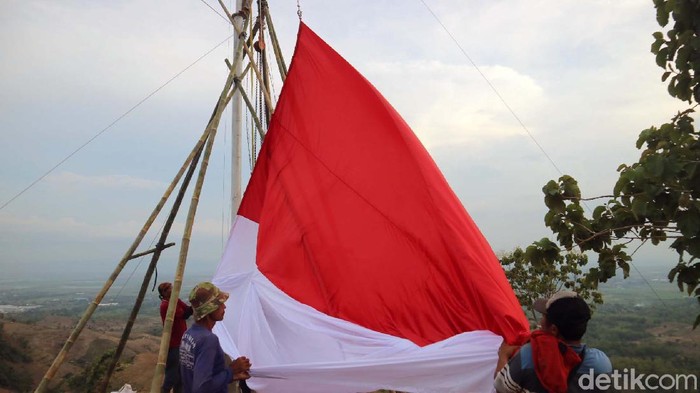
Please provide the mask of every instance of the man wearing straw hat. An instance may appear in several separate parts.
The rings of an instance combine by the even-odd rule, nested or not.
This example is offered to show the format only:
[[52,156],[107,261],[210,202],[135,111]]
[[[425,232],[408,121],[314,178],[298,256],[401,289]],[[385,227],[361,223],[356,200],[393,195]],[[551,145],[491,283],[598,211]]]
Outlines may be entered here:
[[183,388],[185,393],[227,393],[227,385],[236,380],[244,380],[249,378],[250,362],[247,357],[240,357],[236,359],[227,367],[225,363],[225,357],[217,336],[213,334],[212,330],[215,324],[223,319],[226,307],[225,302],[230,295],[222,291],[210,282],[201,282],[194,287],[190,293],[189,300],[193,308],[195,323],[187,330],[183,336],[180,348],[180,365]]

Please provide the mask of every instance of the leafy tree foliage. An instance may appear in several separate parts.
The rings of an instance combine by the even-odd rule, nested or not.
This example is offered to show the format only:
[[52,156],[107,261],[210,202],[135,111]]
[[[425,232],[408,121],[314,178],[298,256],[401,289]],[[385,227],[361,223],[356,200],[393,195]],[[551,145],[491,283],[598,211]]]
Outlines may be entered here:
[[590,303],[602,303],[602,297],[599,292],[591,288],[583,279],[583,267],[589,262],[586,255],[572,252],[562,255],[558,245],[546,238],[539,240],[524,250],[518,247],[512,252],[502,255],[500,259],[501,263],[504,267],[506,275],[521,305],[527,309],[527,313],[532,325],[536,325],[539,319],[533,308],[534,301],[539,298],[546,298],[558,291],[566,289],[575,291]]
[[110,349],[97,358],[84,369],[80,374],[67,376],[66,379],[68,386],[72,391],[91,392],[99,391],[99,389],[106,374],[110,363],[114,355],[115,349]]
[[[670,246],[680,256],[668,275],[670,281],[676,281],[680,290],[700,300],[700,156],[699,132],[694,128],[693,114],[700,97],[700,0],[654,0],[659,24],[665,28],[673,18],[673,26],[665,33],[655,32],[651,50],[656,56],[656,63],[665,70],[661,81],[668,81],[668,90],[671,95],[695,106],[674,116],[670,122],[657,127],[651,127],[641,132],[635,146],[641,150],[639,161],[630,165],[623,164],[618,167],[619,176],[611,195],[600,197],[609,199],[605,203],[596,207],[589,216],[582,206],[581,192],[575,179],[567,175],[549,182],[543,188],[545,204],[549,209],[544,222],[555,234],[559,243],[567,250],[577,249],[581,252],[593,251],[598,254],[598,266],[590,270],[585,280],[593,288],[622,271],[627,278],[631,258],[625,246],[631,241],[638,240],[656,245],[667,240],[671,241]],[[700,325],[699,314],[693,327]]]

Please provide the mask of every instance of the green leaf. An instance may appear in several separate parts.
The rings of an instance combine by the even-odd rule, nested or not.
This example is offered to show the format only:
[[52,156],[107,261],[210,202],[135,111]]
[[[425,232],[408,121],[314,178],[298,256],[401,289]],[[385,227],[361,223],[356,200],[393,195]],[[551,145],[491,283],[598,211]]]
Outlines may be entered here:
[[651,53],[655,55],[658,54],[658,53],[665,41],[663,38],[664,37],[659,37],[651,44],[651,48],[650,49]]
[[645,161],[644,165],[646,172],[655,177],[661,177],[664,171],[664,157],[659,155],[655,155],[650,157]]
[[544,218],[544,222],[547,227],[551,227],[554,222],[554,221],[557,216],[557,214],[551,210],[546,213]]
[[642,196],[634,197],[631,208],[632,212],[636,218],[644,217],[647,215],[648,199]]
[[697,258],[700,257],[700,237],[696,236],[695,238],[686,240],[686,245],[687,245],[686,249],[690,255]]
[[629,277],[630,267],[629,263],[628,263],[624,260],[618,260],[617,262],[619,267],[621,268],[623,272],[623,276],[625,279]]
[[656,16],[657,22],[661,27],[665,27],[668,23],[669,19],[669,12],[664,9],[660,7],[658,8],[657,9],[657,14]]
[[[651,127],[651,128],[643,130],[639,135],[638,139],[636,143],[636,149],[640,149],[647,140],[651,134],[655,131],[655,127]],[[619,172],[619,167],[618,170]]]
[[669,130],[669,134],[668,136],[670,140],[674,143],[679,143],[682,136],[682,133],[678,127],[673,127],[673,128]]
[[602,215],[606,210],[605,206],[597,206],[594,210],[592,216],[594,220],[598,220],[600,219]]
[[677,265],[677,266],[670,270],[667,276],[669,282],[673,282],[677,273],[680,268],[680,265]]
[[700,37],[693,37],[690,41],[690,45],[691,45],[693,49],[697,50],[700,49]]
[[563,195],[564,197],[580,199],[581,193],[576,180],[568,176],[563,176]]
[[559,187],[558,183],[553,180],[550,180],[543,188],[542,190],[544,194],[549,195],[558,195],[559,193]]
[[672,96],[675,97],[677,96],[676,83],[676,79],[677,78],[673,77],[670,82],[667,88],[668,93]]
[[544,199],[545,204],[548,208],[556,213],[562,213],[566,210],[566,205],[563,199],[558,195],[547,195]]
[[684,73],[673,78],[677,78],[676,90],[676,96],[681,99],[685,101],[690,101],[691,93],[689,88],[691,80],[689,76]]
[[656,64],[660,67],[665,68],[665,67],[668,60],[669,47],[665,47],[660,49],[658,53],[656,55]]
[[689,68],[688,60],[691,53],[690,48],[686,46],[681,46],[677,52],[675,62],[676,68],[680,71],[686,72]]
[[694,209],[688,209],[690,210],[682,211],[678,212],[677,219],[677,225],[683,236],[687,238],[692,238],[697,236],[700,232],[700,214]]
[[671,72],[669,71],[667,71],[662,74],[662,79],[661,77],[662,82],[665,82],[667,79],[671,74]]
[[624,189],[629,185],[630,181],[630,172],[626,172],[622,174],[621,175],[615,185],[613,191],[613,193],[616,197],[620,195],[623,189]]

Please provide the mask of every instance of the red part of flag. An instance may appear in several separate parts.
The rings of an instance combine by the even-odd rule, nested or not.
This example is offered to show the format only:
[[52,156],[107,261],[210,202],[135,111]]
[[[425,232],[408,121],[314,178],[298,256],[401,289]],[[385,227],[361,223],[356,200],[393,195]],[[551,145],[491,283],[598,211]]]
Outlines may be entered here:
[[238,214],[259,223],[257,262],[259,270],[279,288],[293,298],[331,316],[343,319],[373,330],[408,339],[422,347],[466,331],[487,330],[503,336],[510,343],[520,343],[528,333],[528,323],[493,251],[454,193],[428,153],[403,119],[372,85],[336,52],[302,23],[292,64]]

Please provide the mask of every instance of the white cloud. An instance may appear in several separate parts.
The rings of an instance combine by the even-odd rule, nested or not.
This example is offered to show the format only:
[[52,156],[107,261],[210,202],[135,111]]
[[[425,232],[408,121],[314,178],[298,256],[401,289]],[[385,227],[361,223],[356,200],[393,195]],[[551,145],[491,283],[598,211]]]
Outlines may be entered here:
[[[63,100],[69,95],[82,100],[103,96],[126,97],[130,100],[139,99],[172,77],[229,35],[227,24],[202,4],[183,2],[166,7],[156,2],[139,1],[72,3],[25,0],[7,6],[13,17],[5,19],[0,31],[5,38],[0,41],[0,47],[6,56],[0,64],[0,73],[9,78],[4,81],[17,97],[30,97],[38,90],[32,86],[40,83],[43,96]],[[180,98],[211,94],[211,87],[221,84],[225,67],[221,59],[227,48],[225,43],[220,49],[219,56],[206,59],[211,67],[220,65],[221,73],[192,73],[178,79],[175,95]],[[189,23],[196,19],[209,22],[200,24]]]
[[62,171],[48,176],[46,180],[59,186],[65,188],[86,187],[93,188],[97,187],[102,188],[125,188],[147,190],[164,190],[168,185],[162,182],[134,177],[127,175],[96,175],[98,176],[83,175],[66,171]]
[[[638,155],[633,142],[641,129],[668,120],[679,107],[666,93],[649,47],[655,25],[653,4],[644,0],[481,1],[431,0],[427,3],[563,171],[578,178],[585,192],[610,190],[616,165]],[[173,0],[164,8],[161,3],[138,0],[111,2],[9,0],[0,7],[0,162],[0,191],[19,190],[154,89],[227,35],[229,27],[200,1]],[[542,184],[559,175],[447,34],[420,2],[413,3],[338,1],[305,0],[302,4],[306,23],[372,81],[405,118],[445,171],[449,180],[494,245],[503,250],[541,236]],[[48,249],[73,252],[61,236],[79,236],[104,253],[110,237],[114,244],[134,237],[175,171],[204,126],[225,76],[224,58],[230,49],[226,45],[158,94],[63,167],[0,213],[0,230],[5,235],[28,234],[22,237],[5,236],[4,254],[23,259],[40,239]],[[210,179],[205,184],[216,203],[206,203],[204,192],[194,235],[216,240],[224,236],[217,207],[226,186]],[[270,4],[284,52],[290,54],[297,25],[296,2]],[[183,224],[178,221],[173,231],[180,234]],[[212,163],[231,160],[214,156]]]
[[[478,145],[484,143],[489,143],[502,138],[523,133],[522,129],[484,80],[474,68],[468,65],[447,64],[436,61],[423,61],[403,63],[380,63],[372,64],[367,68],[371,78],[381,91],[392,97],[391,102],[406,119],[424,144],[429,148],[445,145],[461,144]],[[545,99],[543,90],[534,79],[505,66],[485,66],[479,68],[498,91],[511,93],[507,103],[525,114],[537,111],[543,104]],[[401,94],[397,89],[415,92],[409,95]],[[408,80],[412,82],[408,88],[403,83]]]

